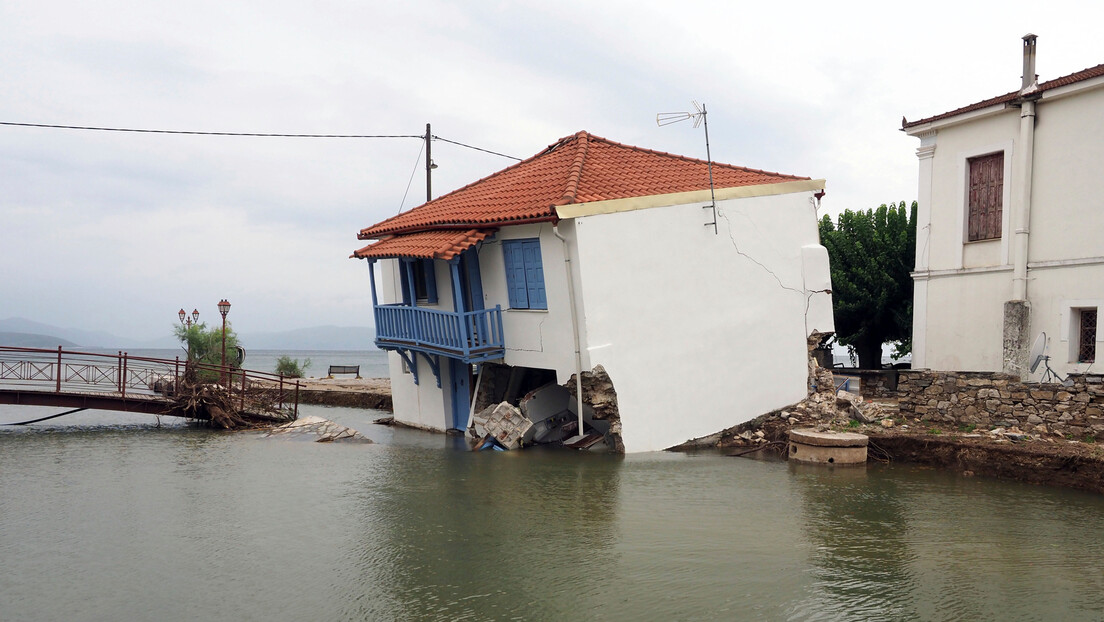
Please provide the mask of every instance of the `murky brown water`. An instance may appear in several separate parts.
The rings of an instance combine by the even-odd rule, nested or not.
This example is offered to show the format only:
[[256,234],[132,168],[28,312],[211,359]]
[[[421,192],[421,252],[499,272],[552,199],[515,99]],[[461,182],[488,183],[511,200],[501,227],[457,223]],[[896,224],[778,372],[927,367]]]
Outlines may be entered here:
[[37,430],[0,431],[0,620],[742,620],[1104,620],[1104,497],[897,466],[832,471],[712,455],[651,454],[616,457],[541,451],[471,453],[454,449],[451,438],[370,425],[374,412],[306,407],[304,411],[334,419],[376,438],[375,445],[314,444],[173,427],[156,429],[125,416],[130,425],[103,426],[116,416],[86,413],[87,428],[39,425]]

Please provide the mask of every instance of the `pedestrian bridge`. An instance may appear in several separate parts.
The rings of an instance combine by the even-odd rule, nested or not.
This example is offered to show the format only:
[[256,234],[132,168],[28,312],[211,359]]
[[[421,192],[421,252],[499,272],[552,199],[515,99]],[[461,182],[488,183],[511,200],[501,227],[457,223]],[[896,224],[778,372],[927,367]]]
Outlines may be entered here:
[[[0,404],[7,404],[107,410],[174,416],[186,416],[174,407],[182,386],[187,365],[186,361],[135,356],[120,351],[115,354],[91,353],[58,349],[43,349],[0,346]],[[192,369],[210,378],[226,391],[231,402],[243,413],[295,419],[298,410],[299,382],[276,374],[217,366],[194,364]]]

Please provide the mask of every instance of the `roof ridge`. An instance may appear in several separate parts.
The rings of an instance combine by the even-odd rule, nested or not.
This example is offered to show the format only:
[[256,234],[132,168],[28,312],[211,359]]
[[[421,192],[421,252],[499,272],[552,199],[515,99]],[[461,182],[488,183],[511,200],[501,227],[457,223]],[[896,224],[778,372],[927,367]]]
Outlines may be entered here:
[[576,155],[568,172],[567,180],[567,184],[562,197],[556,204],[563,205],[574,203],[578,192],[578,188],[589,147],[589,134],[585,131],[581,131],[573,135],[577,142]]
[[[710,160],[695,158],[663,151],[625,144],[588,133],[590,141],[600,141],[610,145],[636,151],[704,165],[710,165]],[[801,180],[810,178],[743,166],[715,161],[711,161],[711,166],[726,168],[732,170],[763,174]]]
[[[940,120],[983,109],[998,104],[1016,100],[1021,96],[1021,90],[1016,90],[997,96],[988,98],[938,114],[912,121],[902,120],[902,129],[907,129],[933,121]],[[1104,76],[1104,63],[1102,63],[1039,83],[1034,95],[1053,89],[1090,79]]]

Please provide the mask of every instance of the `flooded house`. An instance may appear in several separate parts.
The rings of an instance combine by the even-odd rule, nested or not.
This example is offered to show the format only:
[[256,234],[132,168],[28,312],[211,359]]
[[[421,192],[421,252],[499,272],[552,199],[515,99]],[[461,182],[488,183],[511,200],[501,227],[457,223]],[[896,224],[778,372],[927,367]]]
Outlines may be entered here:
[[807,335],[833,331],[828,257],[818,238],[816,207],[825,181],[717,163],[640,148],[581,132],[563,138],[530,158],[359,232],[358,238],[372,243],[352,253],[369,265],[377,346],[389,352],[395,420],[409,425],[436,430],[467,430],[478,405],[514,402],[546,431],[557,415],[580,420],[579,435],[598,430],[614,448],[630,452],[659,450],[730,426],[804,398],[808,380]]

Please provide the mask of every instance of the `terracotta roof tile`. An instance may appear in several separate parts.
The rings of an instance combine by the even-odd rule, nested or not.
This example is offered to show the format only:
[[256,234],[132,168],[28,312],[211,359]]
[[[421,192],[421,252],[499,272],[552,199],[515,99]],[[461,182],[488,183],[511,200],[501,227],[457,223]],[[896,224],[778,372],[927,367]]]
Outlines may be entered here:
[[[468,229],[558,220],[555,206],[604,200],[656,195],[709,189],[707,162],[701,160],[625,145],[583,131],[562,139],[530,158],[420,206],[360,231],[357,238],[364,239],[436,229]],[[713,163],[713,176],[715,188],[770,184],[806,178],[723,164]]]
[[[1020,92],[1014,91],[1009,93],[988,99],[937,115],[914,121],[902,120],[902,129],[907,129],[923,124],[948,118],[1000,104],[1013,102],[1019,98]],[[1086,80],[1104,76],[1104,63],[1086,69],[1039,84],[1036,93],[1040,93]]]
[[481,230],[473,229],[468,231],[446,230],[432,230],[397,236],[391,236],[356,251],[350,257],[363,259],[379,258],[408,257],[449,260],[491,235],[494,230]]

